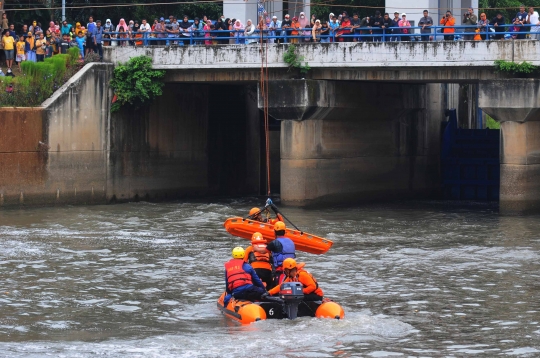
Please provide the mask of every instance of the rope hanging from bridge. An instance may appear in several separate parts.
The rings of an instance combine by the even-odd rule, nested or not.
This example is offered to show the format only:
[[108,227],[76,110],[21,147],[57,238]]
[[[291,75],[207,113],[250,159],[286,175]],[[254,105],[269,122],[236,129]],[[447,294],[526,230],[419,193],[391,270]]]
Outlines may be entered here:
[[[264,32],[260,31],[260,45],[261,63],[260,86],[260,93],[263,100],[263,108],[264,124],[265,138],[266,160],[267,194],[269,198],[271,194],[270,164],[270,149],[269,126],[268,94],[268,43],[265,43],[264,38]],[[258,25],[261,30],[263,29],[265,22],[263,14],[264,8],[264,0],[260,2],[258,17]],[[260,11],[262,7],[263,11]]]

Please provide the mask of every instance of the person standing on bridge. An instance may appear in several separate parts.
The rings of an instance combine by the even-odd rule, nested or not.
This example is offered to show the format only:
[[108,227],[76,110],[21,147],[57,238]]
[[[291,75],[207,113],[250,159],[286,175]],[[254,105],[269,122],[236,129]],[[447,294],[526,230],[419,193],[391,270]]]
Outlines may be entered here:
[[444,36],[444,40],[449,41],[454,41],[455,25],[455,19],[452,15],[451,11],[447,11],[444,17],[441,19],[440,24],[444,26],[443,33],[445,34]]
[[529,7],[529,10],[527,19],[527,23],[531,25],[530,32],[530,38],[533,39],[540,40],[540,23],[539,16],[538,12],[535,11],[533,7]]
[[525,11],[525,7],[523,4],[520,6],[520,10],[516,15],[514,22],[514,24],[516,28],[516,32],[518,32],[517,37],[517,39],[525,39],[527,28],[528,27],[522,26],[526,24],[528,15]]
[[432,34],[431,27],[432,27],[434,23],[432,17],[429,16],[428,10],[424,10],[423,13],[424,16],[419,20],[418,25],[419,26],[421,26],[421,37],[422,41],[431,41],[431,32]]
[[[506,25],[505,19],[502,14],[501,12],[498,12],[496,16],[496,17],[491,20],[491,23],[494,27],[496,33],[500,33],[505,32],[506,28],[505,23]],[[499,40],[504,39],[504,34],[496,34],[494,38]]]
[[401,37],[401,41],[410,41],[410,36],[409,36],[411,25],[409,21],[407,20],[406,15],[404,12],[402,15],[402,20],[399,21],[399,26],[401,29],[402,34],[405,34]]
[[464,13],[462,24],[465,26],[471,26],[466,28],[465,27],[464,31],[467,35],[464,35],[464,40],[473,40],[476,29],[475,27],[477,24],[478,19],[474,12],[473,8],[468,8],[468,12]]

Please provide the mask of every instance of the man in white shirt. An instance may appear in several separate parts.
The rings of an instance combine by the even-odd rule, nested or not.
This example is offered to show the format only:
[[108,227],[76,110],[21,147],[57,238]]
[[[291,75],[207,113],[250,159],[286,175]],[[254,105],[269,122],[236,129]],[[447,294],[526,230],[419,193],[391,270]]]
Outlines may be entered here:
[[148,24],[146,19],[143,19],[138,31],[138,32],[142,33],[144,39],[144,43],[145,47],[147,45],[147,41],[146,38],[149,37],[149,33],[151,32],[151,28],[150,24]]
[[[272,36],[278,36],[280,31],[276,31],[276,30],[281,29],[281,20],[280,22],[277,18],[277,16],[274,16],[273,15],[272,20],[268,26],[268,29],[271,30],[269,35]],[[275,43],[276,38],[270,38],[269,41],[269,43]]]
[[529,10],[527,18],[527,23],[531,25],[532,25],[530,29],[530,38],[533,39],[540,40],[540,25],[539,16],[538,12],[534,11],[534,7],[529,7]]

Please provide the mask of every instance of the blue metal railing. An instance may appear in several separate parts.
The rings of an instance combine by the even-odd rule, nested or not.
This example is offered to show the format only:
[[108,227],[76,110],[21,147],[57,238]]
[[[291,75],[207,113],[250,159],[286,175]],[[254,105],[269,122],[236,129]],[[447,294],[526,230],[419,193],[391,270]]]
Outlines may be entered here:
[[[540,27],[535,31],[531,28],[537,25],[522,25],[518,27],[512,24],[498,26],[488,25],[484,27],[475,26],[429,26],[431,32],[422,33],[415,31],[423,28],[419,26],[411,27],[392,27],[387,29],[367,27],[355,28],[354,30],[338,28],[334,29],[328,28],[327,34],[316,34],[317,41],[323,42],[349,42],[354,40],[362,42],[417,41],[422,41],[453,36],[452,40],[460,40],[464,36],[470,36],[481,35],[482,39],[489,40],[505,38],[525,37],[529,35],[540,35]],[[121,45],[193,45],[208,44],[208,42],[234,40],[234,44],[241,44],[258,43],[261,39],[261,31],[263,41],[272,40],[279,40],[284,43],[296,42],[300,39],[308,39],[313,42],[312,28],[296,29],[256,30],[250,35],[246,35],[245,30],[197,30],[191,31],[186,35],[179,34],[172,35],[159,32],[130,33],[124,32],[106,32],[102,35],[116,36],[112,38],[102,38],[103,43],[115,42]],[[517,28],[522,31],[506,31],[508,28]],[[466,29],[472,29],[476,32],[465,32]],[[293,36],[292,31],[300,33]],[[455,32],[443,32],[452,30]],[[503,31],[496,31],[502,28]]]

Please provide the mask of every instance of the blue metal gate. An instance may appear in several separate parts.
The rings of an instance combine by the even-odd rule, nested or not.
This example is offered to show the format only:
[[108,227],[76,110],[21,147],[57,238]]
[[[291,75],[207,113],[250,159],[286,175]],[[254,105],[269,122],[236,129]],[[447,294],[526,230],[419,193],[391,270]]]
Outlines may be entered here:
[[458,129],[456,110],[452,109],[449,114],[450,119],[444,131],[441,152],[443,191],[445,199],[462,200],[499,200],[500,175],[499,158],[500,130],[486,129]]

